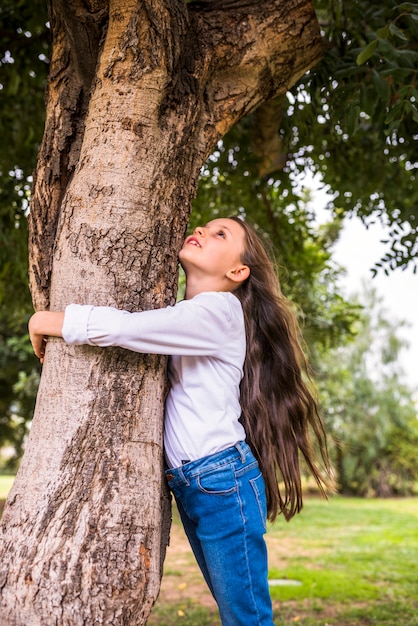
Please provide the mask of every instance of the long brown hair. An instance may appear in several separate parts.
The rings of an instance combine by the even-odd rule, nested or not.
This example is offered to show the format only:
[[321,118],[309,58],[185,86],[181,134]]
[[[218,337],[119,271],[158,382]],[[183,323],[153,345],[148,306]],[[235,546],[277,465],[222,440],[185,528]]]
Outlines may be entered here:
[[290,302],[283,296],[273,262],[266,251],[265,246],[253,228],[239,218],[233,217],[243,228],[246,234],[246,246],[241,261],[250,267],[250,276],[234,292],[242,304],[246,328],[247,348],[243,377],[240,390],[242,414],[241,420],[245,429],[247,440],[259,463],[266,485],[268,516],[272,522],[280,512],[288,520],[303,507],[300,460],[300,452],[324,496],[331,483],[316,464],[312,433],[326,472],[329,473],[329,460],[325,433],[312,387],[308,366],[300,341],[300,333],[295,313]]

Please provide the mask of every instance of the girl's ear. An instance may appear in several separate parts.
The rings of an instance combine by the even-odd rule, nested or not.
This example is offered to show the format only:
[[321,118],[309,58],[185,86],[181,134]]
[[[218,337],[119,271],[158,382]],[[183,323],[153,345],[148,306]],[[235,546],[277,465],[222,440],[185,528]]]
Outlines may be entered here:
[[226,273],[226,277],[236,283],[240,283],[245,281],[249,277],[250,273],[250,268],[244,264],[230,270]]

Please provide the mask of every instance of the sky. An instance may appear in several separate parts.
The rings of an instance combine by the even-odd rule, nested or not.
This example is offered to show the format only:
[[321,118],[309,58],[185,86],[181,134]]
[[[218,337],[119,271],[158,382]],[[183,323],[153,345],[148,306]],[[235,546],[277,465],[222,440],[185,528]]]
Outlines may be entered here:
[[405,373],[405,380],[411,388],[418,390],[418,273],[414,275],[412,269],[391,271],[388,276],[380,271],[373,279],[371,269],[376,261],[379,261],[387,247],[380,241],[385,238],[385,229],[379,224],[373,224],[367,228],[358,218],[352,217],[345,220],[343,231],[334,249],[333,257],[337,263],[345,268],[347,273],[341,282],[344,295],[361,294],[363,278],[375,288],[378,294],[383,300],[383,305],[389,320],[394,321],[408,321],[409,327],[399,329],[398,334],[401,338],[406,338],[410,345],[408,349],[404,349],[401,353],[400,363]]

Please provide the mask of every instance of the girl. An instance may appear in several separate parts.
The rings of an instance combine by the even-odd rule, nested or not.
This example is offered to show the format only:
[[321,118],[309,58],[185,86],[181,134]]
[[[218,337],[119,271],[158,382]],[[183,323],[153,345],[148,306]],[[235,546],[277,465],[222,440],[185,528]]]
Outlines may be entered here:
[[172,307],[136,313],[105,307],[69,305],[64,312],[37,311],[28,323],[34,352],[43,362],[46,336],[62,336],[67,343],[101,346],[120,346],[134,351],[170,355],[168,374],[171,386],[166,404],[164,443],[167,467],[166,478],[175,497],[185,530],[204,577],[217,602],[223,626],[273,626],[273,617],[267,579],[267,556],[264,538],[267,516],[272,522],[281,511],[288,520],[303,507],[299,457],[301,453],[322,491],[327,484],[315,463],[310,437],[313,432],[326,468],[328,464],[325,435],[314,398],[304,378],[307,368],[299,342],[296,320],[289,304],[281,294],[272,263],[254,230],[238,218],[214,219],[187,238],[178,256],[186,274],[185,299]]

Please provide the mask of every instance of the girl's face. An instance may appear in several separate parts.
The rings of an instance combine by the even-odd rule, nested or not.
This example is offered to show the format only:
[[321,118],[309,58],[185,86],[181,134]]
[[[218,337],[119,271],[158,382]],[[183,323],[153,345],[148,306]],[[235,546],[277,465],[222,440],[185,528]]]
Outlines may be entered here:
[[226,218],[212,220],[205,226],[197,227],[192,235],[186,238],[184,245],[179,254],[180,261],[186,273],[193,272],[199,276],[207,278],[212,277],[216,279],[232,278],[234,280],[232,272],[239,272],[244,267],[241,260],[245,247],[245,231],[236,221]]

